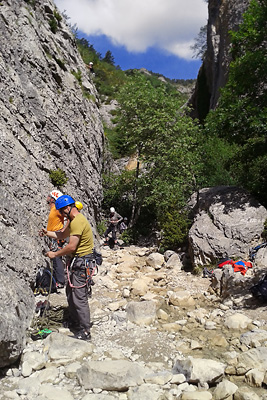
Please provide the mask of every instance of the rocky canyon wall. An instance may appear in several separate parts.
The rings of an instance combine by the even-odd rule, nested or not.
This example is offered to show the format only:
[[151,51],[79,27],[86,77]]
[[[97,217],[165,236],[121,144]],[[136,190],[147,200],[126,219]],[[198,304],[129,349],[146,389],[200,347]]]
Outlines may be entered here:
[[229,30],[236,30],[242,21],[242,16],[249,4],[250,0],[209,0],[208,9],[207,38],[207,50],[201,67],[198,75],[196,87],[190,102],[193,108],[192,116],[197,118],[204,119],[210,109],[215,109],[220,95],[220,89],[226,84],[228,75],[230,60],[231,62],[230,45],[230,39]]
[[[43,239],[38,237],[38,230],[47,223],[48,211],[46,203],[46,196],[54,187],[49,177],[49,172],[60,168],[65,172],[68,182],[60,189],[83,203],[84,207],[83,212],[89,219],[96,233],[95,221],[98,214],[102,195],[101,171],[102,165],[103,129],[99,111],[98,96],[87,69],[80,56],[71,31],[51,0],[6,0],[0,3],[0,118],[1,156],[0,227],[1,231],[0,242],[1,271],[0,292],[0,350],[4,360],[15,360],[21,350],[24,331],[31,318],[34,301],[30,286],[34,279],[37,267],[46,266],[46,260],[42,254]],[[6,362],[2,361],[0,367]]]

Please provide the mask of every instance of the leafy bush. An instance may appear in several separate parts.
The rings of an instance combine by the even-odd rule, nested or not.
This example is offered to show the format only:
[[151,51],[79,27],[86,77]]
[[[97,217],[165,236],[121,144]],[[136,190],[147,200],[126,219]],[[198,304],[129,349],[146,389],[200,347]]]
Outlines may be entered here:
[[74,71],[74,70],[71,71],[72,75],[76,78],[80,85],[82,81],[82,74],[80,70],[78,68],[78,71]]
[[65,61],[57,58],[55,58],[55,60],[59,66],[62,70],[67,71],[66,64],[65,66]]
[[49,21],[50,28],[53,33],[55,34],[57,32],[58,28],[58,22],[53,16]]
[[56,20],[59,22],[62,20],[62,17],[60,13],[56,10],[54,10],[54,13],[53,13]]
[[99,234],[102,237],[103,236],[105,232],[107,227],[106,224],[106,220],[102,220],[98,223],[97,224],[97,230]]
[[181,211],[177,208],[173,208],[164,214],[161,219],[161,225],[163,233],[163,238],[160,245],[161,249],[163,252],[169,249],[173,250],[177,250],[179,246],[183,245],[186,242],[189,228],[192,222],[188,220],[187,212]]
[[136,234],[134,229],[130,228],[129,228],[123,232],[120,237],[126,245],[135,244],[136,242]]
[[51,180],[52,184],[56,187],[61,187],[65,185],[68,181],[68,179],[65,173],[62,169],[59,168],[55,170],[50,170],[49,173],[49,177]]

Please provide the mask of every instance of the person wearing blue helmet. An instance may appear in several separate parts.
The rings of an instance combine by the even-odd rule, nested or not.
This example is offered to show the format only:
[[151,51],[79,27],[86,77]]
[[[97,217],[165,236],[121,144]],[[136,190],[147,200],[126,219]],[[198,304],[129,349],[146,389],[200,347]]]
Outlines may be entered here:
[[87,272],[89,263],[93,260],[93,250],[94,246],[92,229],[88,221],[84,215],[80,213],[75,204],[75,200],[71,196],[63,195],[56,200],[55,205],[56,209],[60,212],[63,217],[68,218],[70,222],[68,227],[62,232],[55,232],[49,231],[44,228],[42,230],[43,235],[60,240],[69,237],[69,243],[63,248],[55,252],[49,250],[45,255],[51,259],[65,255],[70,255],[72,260],[71,263],[71,270],[68,279],[68,283],[66,288],[66,292],[71,318],[72,325],[76,327],[78,331],[75,336],[78,339],[87,340],[91,339],[90,330],[91,325],[90,320],[90,311],[88,301],[88,288],[87,284],[88,280]]

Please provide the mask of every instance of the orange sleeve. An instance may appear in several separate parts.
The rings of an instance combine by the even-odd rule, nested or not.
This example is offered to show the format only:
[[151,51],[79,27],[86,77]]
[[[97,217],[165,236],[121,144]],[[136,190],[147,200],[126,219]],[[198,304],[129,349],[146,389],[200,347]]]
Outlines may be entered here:
[[64,217],[60,214],[58,210],[56,210],[55,206],[53,206],[50,211],[48,219],[47,228],[47,230],[52,231],[58,231],[62,229],[64,225]]

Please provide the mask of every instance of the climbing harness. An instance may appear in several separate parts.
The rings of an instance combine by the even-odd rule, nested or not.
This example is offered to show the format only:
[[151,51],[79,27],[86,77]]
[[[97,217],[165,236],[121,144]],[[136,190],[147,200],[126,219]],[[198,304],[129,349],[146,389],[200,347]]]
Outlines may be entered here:
[[[67,262],[67,274],[69,286],[72,288],[77,289],[87,286],[88,286],[89,289],[94,283],[92,278],[95,274],[95,270],[96,271],[98,272],[98,268],[96,260],[90,257],[86,256],[78,257],[80,256],[75,256],[72,260],[70,266],[69,266]],[[70,277],[70,273],[72,272],[74,273],[77,269],[77,271],[81,271],[84,267],[85,274],[81,274],[81,276],[86,278],[86,280],[84,284],[79,286],[76,286],[72,284]],[[84,265],[79,265],[81,266],[75,267],[75,263],[79,260],[80,260],[84,261]]]

